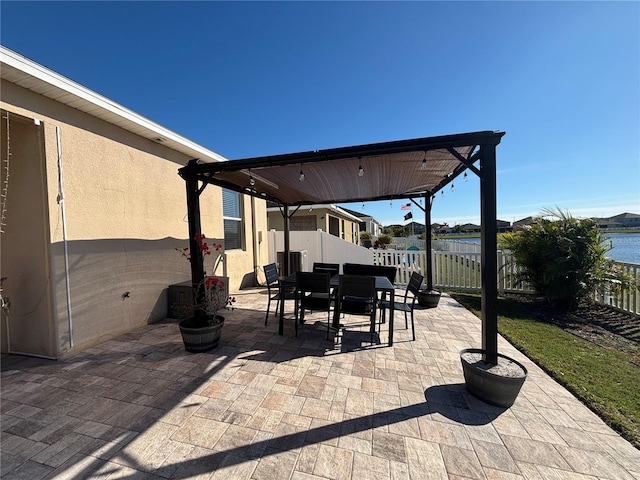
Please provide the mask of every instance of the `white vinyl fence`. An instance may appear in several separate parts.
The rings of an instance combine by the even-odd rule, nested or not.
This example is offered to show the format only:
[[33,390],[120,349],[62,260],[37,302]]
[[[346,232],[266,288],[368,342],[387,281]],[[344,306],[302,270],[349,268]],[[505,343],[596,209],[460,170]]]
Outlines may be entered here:
[[[397,266],[396,286],[407,285],[412,272],[416,271],[426,276],[426,252],[422,250],[382,250],[368,249],[345,241],[322,231],[290,232],[290,250],[304,252],[302,270],[311,272],[314,262],[343,263],[355,263]],[[432,277],[434,286],[440,289],[481,291],[481,262],[480,245],[467,242],[455,242],[447,241],[447,250],[432,250]],[[498,251],[498,289],[500,293],[533,293],[529,285],[516,281],[518,266],[509,252]],[[616,293],[611,289],[606,288],[594,294],[594,298],[598,303],[611,306],[620,310],[640,315],[640,292],[636,287]],[[283,232],[278,232],[271,230],[269,234],[269,262],[277,262],[277,253],[284,250]],[[636,279],[636,285],[640,284],[640,265],[616,262]],[[442,246],[434,243],[434,247]]]
[[[475,253],[432,250],[433,282],[434,286],[439,289],[481,291],[481,253]],[[416,251],[374,250],[374,263],[385,265],[396,265],[398,269],[396,284],[403,285],[407,283],[412,272],[416,271],[424,275],[426,274],[426,251]],[[498,289],[500,293],[533,293],[532,289],[528,284],[516,281],[519,268],[510,252],[498,251]],[[611,306],[622,311],[640,315],[640,291],[635,287],[617,293],[610,288],[605,288],[601,291],[594,293],[594,300],[603,305]],[[620,266],[635,279],[635,285],[640,284],[640,265],[616,262]]]

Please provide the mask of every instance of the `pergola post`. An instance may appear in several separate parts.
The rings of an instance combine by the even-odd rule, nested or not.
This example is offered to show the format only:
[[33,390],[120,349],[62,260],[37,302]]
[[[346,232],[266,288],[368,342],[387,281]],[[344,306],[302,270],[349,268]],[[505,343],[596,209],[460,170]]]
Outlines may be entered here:
[[284,205],[283,209],[284,229],[284,249],[283,268],[283,272],[280,274],[284,276],[289,276],[290,272],[289,270],[290,242],[290,220],[289,209],[288,205]]
[[496,144],[486,144],[481,146],[480,165],[481,176],[480,180],[481,212],[481,282],[482,288],[481,299],[482,321],[482,347],[485,356],[484,361],[491,364],[497,364],[498,359],[497,290],[497,223],[496,168]]
[[205,303],[203,254],[199,246],[197,237],[201,232],[201,223],[198,181],[197,176],[193,174],[186,174],[185,178],[188,216],[189,238],[190,263],[191,267],[192,286],[194,294],[194,316],[196,321],[203,320],[206,315],[204,307]]
[[429,192],[426,192],[424,197],[425,205],[425,227],[426,271],[426,279],[427,291],[433,291],[433,275],[432,252],[432,243],[431,220],[431,210],[433,198]]

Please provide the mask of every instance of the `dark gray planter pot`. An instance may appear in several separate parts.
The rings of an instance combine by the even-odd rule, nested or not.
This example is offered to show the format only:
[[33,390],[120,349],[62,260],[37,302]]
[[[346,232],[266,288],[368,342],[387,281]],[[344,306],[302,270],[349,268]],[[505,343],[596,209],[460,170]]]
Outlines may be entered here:
[[433,291],[422,290],[418,292],[417,299],[419,305],[423,307],[430,308],[434,308],[438,305],[441,295],[440,291],[431,290]]
[[195,327],[191,326],[192,318],[186,318],[178,323],[186,351],[196,353],[206,352],[214,349],[218,347],[222,329],[224,322],[224,316],[216,315],[215,319],[219,322],[211,326],[199,327]]
[[527,376],[528,371],[522,364],[511,358],[498,353],[498,356],[509,361],[516,370],[520,370],[520,376],[506,376],[498,375],[481,367],[480,365],[468,362],[464,357],[464,353],[481,354],[485,351],[478,349],[471,348],[460,351],[460,355],[466,387],[469,392],[476,397],[490,404],[507,408],[513,405]]

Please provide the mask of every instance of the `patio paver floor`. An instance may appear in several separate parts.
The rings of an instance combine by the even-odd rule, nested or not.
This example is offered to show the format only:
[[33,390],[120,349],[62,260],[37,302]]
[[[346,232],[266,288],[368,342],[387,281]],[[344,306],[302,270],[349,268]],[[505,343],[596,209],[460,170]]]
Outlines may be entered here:
[[[325,339],[326,325],[323,314],[311,314],[295,339],[292,320],[285,320],[285,336],[278,336],[275,316],[264,327],[265,290],[253,289],[237,293],[239,309],[228,313],[220,348],[206,354],[185,353],[175,321],[147,326],[60,361],[3,355],[1,391],[1,478],[112,479],[252,479],[256,480],[389,479],[640,479],[640,453],[544,372],[500,337],[500,351],[524,363],[530,374],[514,406],[507,410],[487,405],[465,392],[458,351],[480,345],[480,321],[446,294],[437,309],[416,310],[416,341],[411,341],[411,329],[405,330],[403,315],[397,315],[393,347],[356,348],[369,345],[369,332],[348,331],[339,345]],[[387,325],[383,325],[381,339],[385,343]]]

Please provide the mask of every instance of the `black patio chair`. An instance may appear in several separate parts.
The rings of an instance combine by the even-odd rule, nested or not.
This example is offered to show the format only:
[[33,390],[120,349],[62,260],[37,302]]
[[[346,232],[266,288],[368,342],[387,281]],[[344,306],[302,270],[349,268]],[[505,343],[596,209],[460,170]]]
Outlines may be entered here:
[[[404,300],[401,302],[394,302],[394,307],[395,311],[403,311],[405,316],[405,328],[408,329],[408,320],[407,315],[409,312],[411,316],[412,334],[413,340],[415,340],[414,307],[418,293],[423,282],[424,276],[416,272],[413,272],[405,291]],[[390,301],[383,300],[380,304],[380,307],[382,311],[383,321],[384,323],[385,310],[391,307]]]
[[[387,277],[392,285],[394,286],[397,272],[397,266],[374,265],[374,274],[377,276],[383,276]],[[382,295],[381,301],[387,301],[387,292],[384,292]],[[384,315],[381,319],[381,323],[385,323]]]
[[339,274],[339,264],[335,263],[328,263],[314,262],[312,271],[315,273],[325,272],[329,273],[331,277],[335,275]]
[[296,320],[295,332],[297,337],[298,327],[298,323],[304,323],[304,319],[305,311],[326,311],[328,323],[331,319],[330,313],[332,302],[330,284],[331,273],[327,272],[296,272],[297,311],[299,316]]
[[268,319],[271,300],[277,301],[274,315],[277,316],[279,308],[284,308],[284,300],[296,300],[296,294],[294,286],[282,288],[277,267],[275,263],[274,263],[263,266],[265,274],[268,293],[268,301],[265,319],[265,327],[268,323]]
[[[373,336],[375,332],[375,328],[377,307],[377,296],[375,288],[375,279],[373,276],[359,275],[342,275],[340,278],[336,301],[337,317],[345,314],[350,315],[361,315],[369,317],[371,337],[371,343],[373,343]],[[327,333],[327,339],[328,337],[330,326],[328,326]]]
[[348,275],[358,275],[373,276],[375,275],[374,270],[374,266],[367,264],[344,263],[343,266],[343,274]]

